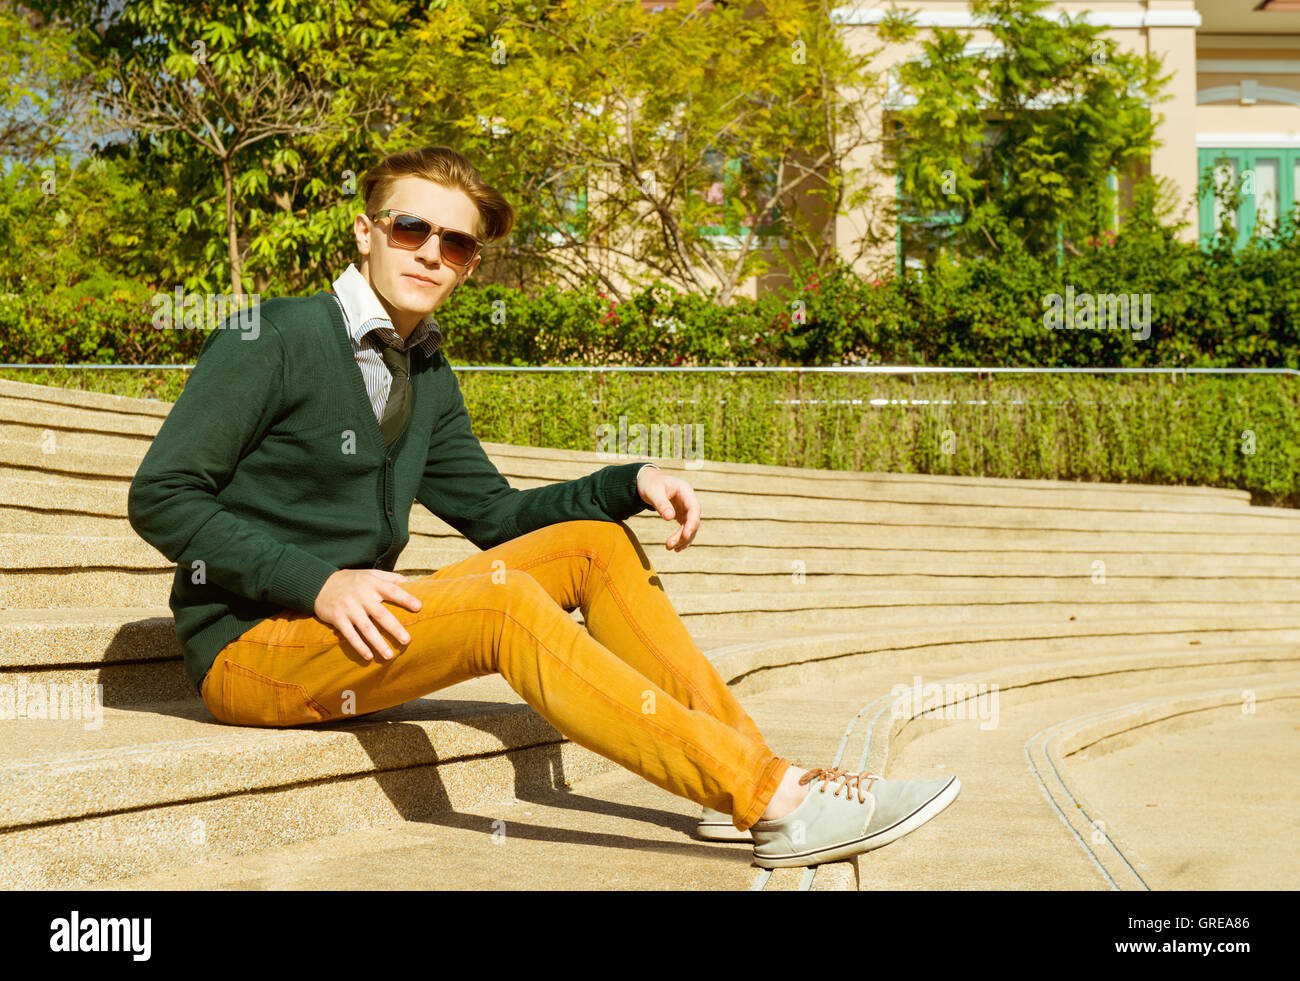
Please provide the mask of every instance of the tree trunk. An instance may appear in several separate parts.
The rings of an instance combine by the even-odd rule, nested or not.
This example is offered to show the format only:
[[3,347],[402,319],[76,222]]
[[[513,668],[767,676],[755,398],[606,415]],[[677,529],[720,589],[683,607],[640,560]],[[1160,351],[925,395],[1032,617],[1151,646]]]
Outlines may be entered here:
[[237,239],[233,197],[233,175],[229,157],[223,157],[221,161],[225,194],[227,233],[232,293],[238,296],[242,291],[242,280]]

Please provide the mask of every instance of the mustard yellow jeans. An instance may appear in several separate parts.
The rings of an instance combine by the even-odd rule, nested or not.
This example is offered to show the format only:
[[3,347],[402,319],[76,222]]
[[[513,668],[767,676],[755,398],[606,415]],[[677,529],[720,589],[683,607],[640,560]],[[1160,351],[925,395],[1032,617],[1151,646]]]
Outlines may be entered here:
[[[548,525],[400,586],[422,601],[418,612],[385,602],[411,637],[404,646],[380,628],[395,657],[366,661],[339,632],[316,617],[289,609],[260,623],[222,648],[200,689],[208,710],[223,723],[247,726],[291,726],[345,720],[397,705],[472,677],[499,672],[510,686],[562,735],[675,794],[732,815],[734,825],[743,831],[759,819],[792,761],[774,754],[715,668],[695,644],[669,600],[647,555],[624,522],[578,520]],[[583,611],[585,627],[568,614],[577,607]]]

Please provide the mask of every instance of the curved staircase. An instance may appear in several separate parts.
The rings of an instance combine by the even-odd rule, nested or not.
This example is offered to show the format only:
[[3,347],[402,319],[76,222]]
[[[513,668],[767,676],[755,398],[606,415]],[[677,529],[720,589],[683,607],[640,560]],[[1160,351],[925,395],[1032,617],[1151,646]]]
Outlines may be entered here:
[[[749,846],[695,840],[697,808],[561,737],[497,676],[476,679],[355,722],[294,731],[226,727],[212,719],[185,678],[167,604],[174,566],[135,534],[126,518],[127,488],[169,404],[0,381],[0,711],[39,692],[71,694],[102,684],[103,717],[0,718],[0,884],[7,888],[214,888],[1044,889],[1285,888],[1300,880],[1300,845],[1279,809],[1295,802],[1300,723],[1300,513],[1256,506],[1239,490],[857,473],[706,462],[700,470],[658,461],[693,484],[704,508],[697,541],[680,554],[662,548],[673,525],[648,511],[629,520],[689,629],[778,751],[809,766],[833,763],[909,778],[957,772],[964,790],[950,808],[904,839],[851,861],[770,873],[751,864]],[[511,485],[524,488],[585,475],[609,462],[589,453],[484,444]],[[420,576],[476,551],[474,545],[416,504],[398,572]],[[1249,792],[1229,784],[1232,760],[1250,760]],[[1249,848],[1224,845],[1231,834],[1251,836]]]

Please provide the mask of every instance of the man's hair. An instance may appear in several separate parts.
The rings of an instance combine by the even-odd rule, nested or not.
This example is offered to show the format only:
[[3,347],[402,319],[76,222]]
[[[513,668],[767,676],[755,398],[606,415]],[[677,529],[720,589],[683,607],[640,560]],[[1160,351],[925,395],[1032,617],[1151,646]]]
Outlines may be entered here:
[[477,169],[459,152],[449,146],[427,146],[391,154],[365,174],[361,188],[366,214],[371,215],[380,210],[398,178],[408,175],[419,176],[446,188],[463,191],[474,203],[478,212],[481,231],[475,230],[476,237],[486,244],[506,237],[513,227],[515,216],[514,209],[496,189],[485,183]]

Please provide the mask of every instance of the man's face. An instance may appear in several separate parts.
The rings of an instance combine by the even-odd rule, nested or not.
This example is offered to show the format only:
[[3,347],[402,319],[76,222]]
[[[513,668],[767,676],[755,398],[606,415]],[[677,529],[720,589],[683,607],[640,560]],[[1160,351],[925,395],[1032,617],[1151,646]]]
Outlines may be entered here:
[[[353,222],[358,248],[363,257],[360,270],[367,279],[399,331],[413,327],[423,317],[441,305],[458,282],[469,276],[481,260],[481,252],[466,268],[453,265],[442,259],[440,235],[431,235],[419,249],[413,250],[393,245],[388,235],[392,218],[386,217],[374,222],[359,214]],[[420,177],[408,175],[397,180],[387,200],[375,209],[375,213],[385,209],[412,214],[446,228],[465,232],[481,240],[477,210],[470,198],[461,191],[446,188]]]

